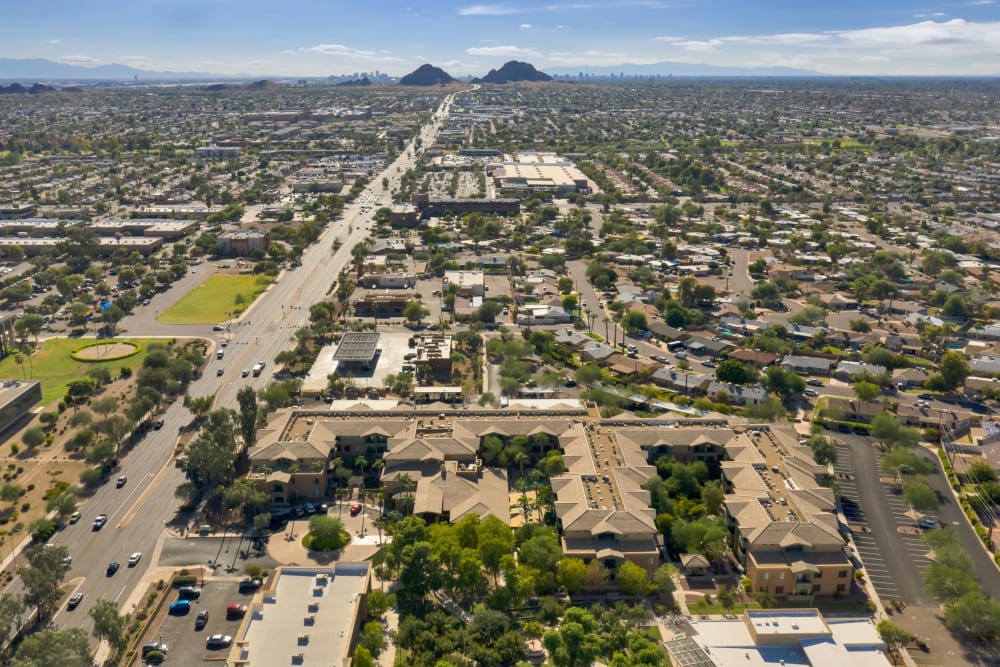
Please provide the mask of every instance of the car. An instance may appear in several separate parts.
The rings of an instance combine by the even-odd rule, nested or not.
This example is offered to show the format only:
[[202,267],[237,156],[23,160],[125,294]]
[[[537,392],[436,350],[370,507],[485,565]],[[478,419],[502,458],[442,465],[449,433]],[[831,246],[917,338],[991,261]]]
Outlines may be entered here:
[[816,390],[812,389],[805,389],[803,392],[804,395],[808,397],[812,397],[814,398],[819,396],[819,394]]
[[140,561],[142,556],[142,552],[133,552],[130,556],[127,563],[129,567],[135,567]]
[[703,367],[714,368],[716,367],[716,363],[712,361],[708,360],[700,362]]
[[262,584],[262,580],[258,578],[246,577],[239,581],[239,586],[238,584],[240,590],[255,590],[259,588]]
[[234,603],[227,605],[226,612],[227,619],[233,619],[242,618],[245,616],[248,606]]
[[245,378],[249,376],[250,374],[250,370],[245,368],[246,369],[243,369],[241,373],[241,377]]
[[204,628],[207,624],[209,617],[209,610],[202,610],[198,612],[195,623],[195,630],[200,630]]
[[109,563],[106,569],[106,576],[110,577],[114,575],[118,571],[120,567],[120,562],[116,561],[111,561],[113,562]]
[[217,368],[216,374],[217,376],[221,376],[224,375],[224,370],[223,368],[219,368],[218,370]]
[[206,648],[211,649],[226,648],[230,646],[232,641],[232,637],[228,635],[218,634],[212,634],[206,640]]
[[146,306],[150,305],[150,301],[149,299],[144,299],[142,302],[143,307],[144,306]]
[[79,592],[72,595],[69,599],[67,603],[67,609],[72,610],[76,608],[81,602],[83,598],[84,594]]
[[127,477],[123,476],[119,476],[116,481],[116,488],[120,488],[126,485],[127,481]]
[[934,398],[935,397],[931,394],[925,393],[921,393],[917,395],[917,399],[930,400]]
[[186,614],[190,611],[191,605],[189,600],[180,599],[169,604],[168,612],[173,615],[181,615]]
[[687,354],[688,353],[681,351],[675,353],[675,357],[682,360],[687,359]]
[[806,380],[805,384],[812,386],[816,386],[820,387],[824,386],[822,381],[817,379],[809,379],[807,380]]
[[69,524],[76,524],[80,519],[82,515],[80,511],[74,511],[69,518]]
[[924,518],[919,521],[919,526],[923,529],[928,530],[936,528],[940,525],[938,521],[928,518]]
[[221,325],[214,325],[213,327],[213,331],[220,332],[225,330],[225,327]]
[[159,419],[154,422],[153,426],[154,430],[158,430],[162,428],[163,427],[165,423],[163,419]]
[[228,345],[228,340],[222,340],[220,344],[220,345],[222,348],[226,348]]
[[302,518],[306,516],[306,512],[304,508],[299,506],[295,506],[297,507],[292,508],[291,512],[295,518]]
[[145,658],[150,653],[157,652],[165,654],[169,651],[167,645],[161,642],[151,642],[143,645],[141,652],[141,657]]
[[311,503],[306,502],[303,506],[304,511],[305,510],[307,514],[314,514],[319,510],[316,506]]
[[360,503],[353,503],[350,509],[351,516],[356,516],[362,512],[364,506]]
[[179,600],[190,600],[199,598],[201,594],[201,589],[194,586],[183,586],[178,589]]
[[662,356],[654,356],[653,359],[655,361],[662,364],[668,364],[671,362],[666,357]]
[[105,514],[99,514],[94,520],[91,528],[95,531],[99,530],[106,524],[108,520],[108,516]]
[[72,563],[72,558],[69,554],[63,558],[61,562],[63,566],[68,567],[70,567]]

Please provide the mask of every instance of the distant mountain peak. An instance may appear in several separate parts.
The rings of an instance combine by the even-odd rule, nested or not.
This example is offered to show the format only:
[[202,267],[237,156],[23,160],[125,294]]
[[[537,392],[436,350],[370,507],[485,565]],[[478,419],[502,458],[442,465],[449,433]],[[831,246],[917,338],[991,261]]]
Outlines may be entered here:
[[503,84],[517,82],[538,82],[551,81],[552,77],[538,70],[530,63],[512,60],[504,64],[499,70],[493,69],[486,75],[479,79],[474,79],[472,83],[480,83]]
[[400,79],[399,84],[405,86],[429,86],[449,84],[456,81],[453,77],[443,70],[430,64],[423,64],[415,70]]

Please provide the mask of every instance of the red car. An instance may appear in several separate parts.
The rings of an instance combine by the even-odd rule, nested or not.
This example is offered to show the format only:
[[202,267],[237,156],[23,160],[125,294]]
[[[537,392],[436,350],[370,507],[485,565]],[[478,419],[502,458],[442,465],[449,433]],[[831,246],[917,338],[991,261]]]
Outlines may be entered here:
[[351,516],[355,516],[359,514],[363,509],[363,505],[360,503],[355,503],[350,507],[350,512]]
[[236,603],[227,605],[226,614],[228,619],[233,619],[238,618],[242,618],[245,614],[247,610],[247,605],[235,604]]

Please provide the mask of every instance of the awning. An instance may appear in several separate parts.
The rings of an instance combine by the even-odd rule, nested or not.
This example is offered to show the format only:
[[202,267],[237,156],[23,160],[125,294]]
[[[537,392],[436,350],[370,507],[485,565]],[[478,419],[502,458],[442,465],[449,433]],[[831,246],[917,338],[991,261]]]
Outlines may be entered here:
[[794,574],[810,573],[817,574],[820,572],[819,568],[813,564],[803,561],[796,561],[791,564],[791,572]]

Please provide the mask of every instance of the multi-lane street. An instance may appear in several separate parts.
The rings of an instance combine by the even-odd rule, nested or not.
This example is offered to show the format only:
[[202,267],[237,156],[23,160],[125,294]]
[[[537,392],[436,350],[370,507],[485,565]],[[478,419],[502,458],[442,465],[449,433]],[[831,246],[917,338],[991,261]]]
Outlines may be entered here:
[[[377,208],[390,205],[392,188],[415,162],[422,147],[433,145],[456,93],[444,99],[430,122],[406,148],[378,174],[373,176],[367,189],[353,202],[346,206],[340,219],[331,222],[319,240],[303,252],[300,267],[282,274],[226,332],[212,332],[212,326],[168,326],[155,321],[156,314],[208,276],[212,267],[203,263],[166,294],[158,296],[120,324],[132,336],[201,336],[217,345],[228,339],[223,360],[217,360],[212,349],[204,373],[187,388],[192,396],[214,395],[216,407],[237,408],[236,394],[244,385],[259,389],[268,383],[275,368],[273,358],[288,346],[293,332],[308,323],[309,306],[325,298],[340,271],[351,262],[351,249],[369,235]],[[120,489],[113,482],[104,485],[82,505],[83,519],[55,535],[52,541],[67,546],[74,560],[68,578],[85,597],[75,610],[60,609],[54,619],[56,626],[76,625],[89,631],[92,625],[87,612],[101,596],[123,603],[153,562],[154,551],[168,524],[177,520],[176,488],[184,481],[183,472],[174,466],[174,451],[180,434],[193,418],[178,400],[163,413],[163,428],[150,432],[121,463],[121,472],[129,481]],[[261,377],[241,377],[242,371],[260,361],[267,362]],[[92,530],[92,519],[101,512],[109,515],[108,523],[100,530]],[[143,558],[135,568],[125,566],[130,553],[143,552]],[[106,574],[107,564],[115,559],[123,565],[113,577]],[[18,593],[21,584],[16,579],[10,590]],[[390,188],[383,187],[381,178],[389,178]],[[221,366],[223,375],[215,374]]]

